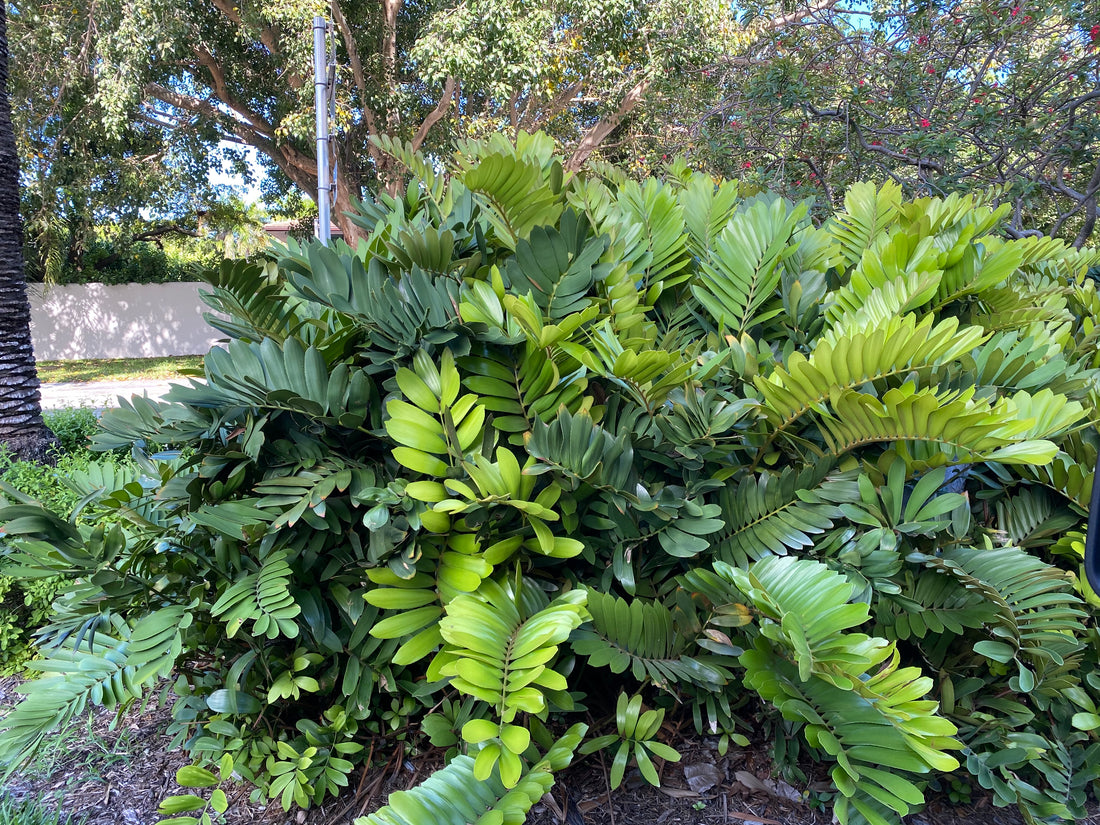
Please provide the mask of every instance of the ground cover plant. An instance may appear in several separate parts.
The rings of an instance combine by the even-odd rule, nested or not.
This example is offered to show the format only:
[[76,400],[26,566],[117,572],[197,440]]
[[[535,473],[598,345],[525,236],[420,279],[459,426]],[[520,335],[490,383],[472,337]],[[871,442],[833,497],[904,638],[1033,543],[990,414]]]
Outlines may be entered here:
[[[64,482],[67,477],[84,473],[93,462],[99,471],[109,464],[125,461],[125,457],[117,454],[107,457],[90,451],[90,437],[98,428],[98,415],[85,407],[44,412],[43,417],[58,441],[53,464],[17,460],[12,454],[0,448],[0,484],[12,495],[24,495],[45,506],[53,512],[70,516],[78,504],[80,495]],[[35,653],[33,635],[35,630],[48,622],[54,597],[69,584],[63,576],[23,578],[7,575],[0,569],[0,677],[20,672]]]
[[671,165],[664,180],[631,181],[610,166],[589,177],[567,175],[544,136],[464,144],[449,175],[395,143],[384,146],[415,174],[402,196],[364,204],[358,220],[369,237],[357,248],[289,245],[273,267],[229,263],[208,275],[215,324],[234,340],[205,357],[205,381],[176,388],[164,403],[138,398],[103,416],[100,449],[134,448],[135,466],[72,478],[92,523],[74,524],[26,501],[2,509],[9,567],[21,575],[63,575],[74,581],[42,635],[50,654],[35,666],[48,680],[0,722],[0,756],[11,762],[90,703],[126,704],[145,698],[160,677],[174,677],[173,740],[197,759],[180,780],[194,792],[165,800],[164,811],[179,825],[217,817],[228,803],[219,783],[236,773],[285,806],[317,804],[343,787],[357,764],[395,748],[446,748],[450,762],[416,789],[396,794],[364,823],[518,822],[577,754],[606,750],[614,785],[632,764],[651,783],[677,755],[668,720],[681,719],[729,750],[762,729],[790,776],[807,757],[828,766],[835,791],[828,800],[841,823],[893,823],[922,804],[927,787],[979,785],[1032,821],[1075,821],[1100,773],[1094,597],[1077,576],[1095,451],[1100,297],[1087,272],[1099,256],[1046,238],[1001,239],[995,194],[903,201],[897,186],[853,185],[836,217],[815,227],[801,205]]

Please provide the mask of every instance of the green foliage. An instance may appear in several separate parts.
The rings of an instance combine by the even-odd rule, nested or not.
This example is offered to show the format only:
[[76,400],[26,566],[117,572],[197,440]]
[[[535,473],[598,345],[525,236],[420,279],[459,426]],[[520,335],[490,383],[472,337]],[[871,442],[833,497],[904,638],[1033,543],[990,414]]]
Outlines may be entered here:
[[10,825],[81,825],[85,820],[77,820],[56,809],[45,798],[30,798],[16,799],[6,794],[0,800],[0,820]]
[[[903,201],[896,188],[853,187],[843,216],[814,228],[800,206],[681,169],[673,182],[630,183],[612,170],[592,180],[567,174],[544,137],[524,135],[516,149],[501,139],[470,145],[446,176],[406,145],[384,144],[430,179],[363,207],[364,241],[356,248],[288,245],[271,266],[227,265],[207,276],[230,343],[205,358],[204,381],[176,388],[164,403],[137,398],[104,416],[93,442],[102,451],[133,445],[132,463],[93,463],[68,480],[81,505],[72,520],[18,498],[1,511],[8,567],[22,575],[66,577],[43,638],[45,682],[0,723],[0,759],[16,760],[90,703],[121,705],[144,698],[158,678],[175,673],[172,737],[199,765],[242,777],[285,808],[321,804],[374,752],[439,745],[450,763],[366,822],[518,822],[582,745],[584,726],[560,732],[588,704],[616,728],[583,744],[586,753],[610,746],[616,783],[632,760],[650,782],[675,755],[664,716],[675,712],[729,749],[754,727],[776,732],[783,761],[802,753],[829,764],[841,823],[894,823],[921,805],[930,782],[964,783],[963,771],[1032,818],[1075,819],[1092,784],[1099,683],[1090,597],[1074,574],[1095,441],[1097,365],[1093,346],[1100,305],[1082,275],[1098,254],[993,234],[1002,215],[979,199]],[[181,814],[219,813],[215,792],[166,802]]]
[[595,738],[585,743],[581,749],[581,753],[589,753],[618,743],[610,774],[610,785],[614,790],[622,784],[626,767],[633,760],[646,781],[655,786],[660,786],[660,779],[653,761],[654,756],[667,761],[678,762],[681,755],[670,746],[654,739],[664,720],[664,710],[642,710],[642,696],[629,697],[624,693],[618,697],[615,717],[617,733]]

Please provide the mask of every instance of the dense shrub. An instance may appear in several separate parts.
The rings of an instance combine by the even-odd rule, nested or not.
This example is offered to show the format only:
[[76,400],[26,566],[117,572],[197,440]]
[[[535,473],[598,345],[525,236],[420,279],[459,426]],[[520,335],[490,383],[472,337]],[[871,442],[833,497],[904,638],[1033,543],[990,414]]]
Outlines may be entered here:
[[[1100,769],[1097,650],[1086,586],[1075,577],[1095,455],[1100,295],[1083,274],[1098,257],[1047,239],[1002,240],[995,231],[1004,213],[979,196],[902,202],[896,186],[853,185],[840,215],[816,228],[805,207],[674,167],[669,181],[628,182],[611,168],[590,179],[565,175],[542,137],[523,137],[517,150],[500,141],[466,145],[446,180],[424,159],[390,146],[418,176],[401,197],[367,204],[359,221],[371,235],[360,249],[289,246],[274,272],[239,263],[209,274],[213,305],[231,317],[219,325],[235,341],[205,358],[206,383],[175,389],[165,403],[138,399],[103,418],[100,448],[145,445],[134,471],[77,480],[91,508],[118,518],[110,528],[74,525],[28,504],[0,511],[22,565],[78,578],[49,629],[48,681],[3,721],[2,756],[13,759],[90,701],[120,704],[140,697],[158,677],[176,673],[173,740],[226,776],[236,771],[287,806],[316,803],[343,787],[357,762],[388,745],[449,748],[449,765],[366,820],[370,823],[517,822],[577,752],[608,747],[616,781],[630,762],[655,782],[657,761],[677,758],[661,727],[664,713],[679,713],[727,747],[745,743],[742,730],[763,729],[789,771],[806,752],[831,765],[840,822],[893,822],[922,802],[928,784],[976,782],[1035,818],[1074,821]],[[166,803],[173,812],[226,803],[219,792]],[[151,444],[185,444],[193,455],[149,455]],[[185,777],[193,786],[215,786],[219,777],[196,767]],[[586,701],[602,729],[573,724]]]
[[[55,465],[17,460],[9,453],[0,448],[0,486],[9,487],[8,496],[21,494],[41,504],[56,514],[71,515],[81,496],[78,490],[66,484],[66,479],[82,477],[93,462],[97,469],[124,461],[123,451],[118,451],[106,460],[89,450],[91,436],[98,431],[98,415],[88,407],[44,411],[44,421],[59,439]],[[73,583],[64,576],[31,577],[3,575],[4,569],[0,566],[0,675],[7,675],[21,670],[35,654],[34,632],[47,623],[54,597]]]

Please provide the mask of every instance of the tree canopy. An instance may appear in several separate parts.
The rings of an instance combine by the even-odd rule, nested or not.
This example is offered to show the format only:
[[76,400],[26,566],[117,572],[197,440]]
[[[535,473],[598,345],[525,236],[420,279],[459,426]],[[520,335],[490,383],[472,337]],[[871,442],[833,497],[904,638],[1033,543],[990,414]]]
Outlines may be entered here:
[[1005,229],[1012,234],[1052,234],[1084,245],[1094,234],[1100,190],[1100,64],[1100,8],[1095,0],[982,3],[894,0],[851,3],[824,0],[798,12],[800,18],[777,30],[771,20],[754,24],[760,36],[697,72],[710,86],[709,104],[695,111],[656,111],[652,119],[668,125],[640,124],[639,133],[659,131],[661,152],[690,151],[700,163],[724,172],[756,176],[763,182],[836,205],[837,195],[851,180],[893,178],[915,194],[941,195],[998,186],[1013,209]]
[[76,197],[57,181],[80,181],[82,196],[116,210],[138,201],[152,208],[182,192],[201,192],[220,145],[254,146],[270,172],[266,197],[316,189],[310,21],[319,12],[332,18],[337,67],[335,169],[337,218],[352,239],[359,230],[340,217],[364,191],[394,190],[402,170],[370,137],[388,135],[437,157],[492,132],[542,129],[556,138],[572,169],[594,156],[648,173],[665,157],[683,153],[703,169],[749,177],[832,208],[845,184],[860,177],[893,178],[914,194],[939,194],[998,186],[1015,209],[1005,231],[1049,233],[1085,244],[1095,228],[1100,166],[1095,135],[1098,127],[1097,0],[981,4],[890,0],[723,4],[715,0],[557,0],[538,4],[517,0],[339,2],[198,0],[99,3],[71,9],[39,0],[19,0],[11,5],[19,53],[17,91],[33,103],[21,125],[27,181],[43,181],[40,215],[56,218]]

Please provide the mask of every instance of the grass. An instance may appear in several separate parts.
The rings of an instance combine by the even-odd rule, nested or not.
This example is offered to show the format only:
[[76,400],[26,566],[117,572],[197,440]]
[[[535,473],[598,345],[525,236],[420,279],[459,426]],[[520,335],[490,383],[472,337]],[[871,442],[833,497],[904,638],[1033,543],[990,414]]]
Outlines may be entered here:
[[159,358],[103,359],[92,359],[65,361],[41,361],[37,363],[39,379],[43,383],[141,380],[160,380],[180,377],[192,370],[202,370],[203,356],[197,355]]
[[77,821],[66,815],[61,814],[56,808],[51,806],[40,797],[30,797],[17,800],[7,796],[0,796],[0,821],[8,825],[77,825]]

